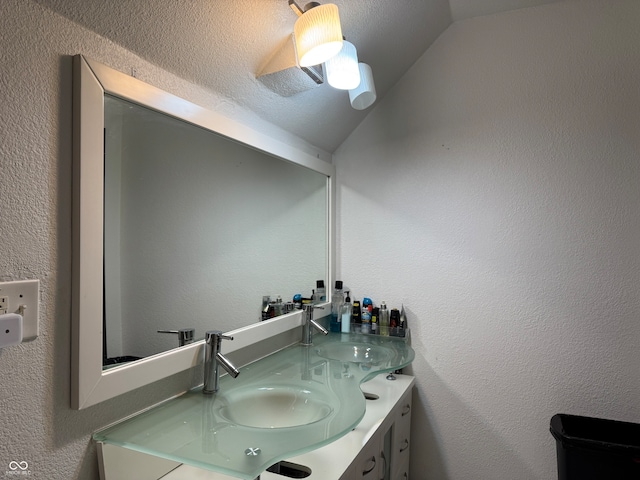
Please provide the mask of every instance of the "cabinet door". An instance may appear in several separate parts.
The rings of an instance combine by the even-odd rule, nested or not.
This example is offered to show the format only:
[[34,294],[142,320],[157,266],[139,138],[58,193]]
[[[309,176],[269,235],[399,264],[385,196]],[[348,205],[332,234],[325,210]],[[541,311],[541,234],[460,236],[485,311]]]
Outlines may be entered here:
[[392,464],[393,480],[404,480],[404,474],[408,479],[408,472],[410,456],[410,439],[411,419],[412,399],[411,390],[403,396],[398,406],[395,415],[393,442]]
[[409,461],[408,463],[409,458],[407,457],[405,462],[398,464],[396,462],[394,473],[392,480],[409,480]]
[[355,463],[355,478],[358,480],[379,480],[382,478],[384,465],[380,454],[381,450],[381,440],[379,435],[373,435],[362,450],[359,453]]

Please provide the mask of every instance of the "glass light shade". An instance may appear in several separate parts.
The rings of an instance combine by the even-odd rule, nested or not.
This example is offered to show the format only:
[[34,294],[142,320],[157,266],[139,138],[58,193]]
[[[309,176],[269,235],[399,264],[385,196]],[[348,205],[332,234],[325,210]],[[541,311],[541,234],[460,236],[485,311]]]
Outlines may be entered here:
[[343,46],[339,53],[325,62],[325,68],[328,84],[337,89],[346,90],[350,90],[356,88],[360,82],[360,75],[357,54],[355,46],[349,42],[344,41]]
[[371,67],[367,64],[363,63],[359,63],[360,80],[360,84],[354,89],[349,90],[349,96],[352,107],[357,110],[362,110],[367,108],[375,102],[376,98],[376,92]]
[[294,27],[294,33],[299,65],[303,68],[323,63],[341,50],[343,43],[343,39],[338,10],[336,4],[323,4],[315,7],[307,11],[296,20]]

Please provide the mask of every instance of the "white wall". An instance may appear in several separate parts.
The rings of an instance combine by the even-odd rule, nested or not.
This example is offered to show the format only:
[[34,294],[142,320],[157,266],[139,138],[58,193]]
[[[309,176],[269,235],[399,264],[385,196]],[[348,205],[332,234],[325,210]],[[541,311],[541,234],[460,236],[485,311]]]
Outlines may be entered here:
[[418,387],[412,438],[412,478],[423,480],[545,480],[556,478],[555,442],[548,431],[551,415],[562,412],[640,422],[640,146],[640,2],[633,0],[587,0],[567,2],[463,21],[450,27],[337,151],[339,277],[354,288],[354,298],[368,297],[407,307],[417,357],[413,365]]
[[199,104],[326,159],[326,152],[318,152],[300,140],[260,120],[227,100],[164,72],[114,44],[51,12],[30,1],[20,0],[2,0],[0,7],[0,281],[39,278],[41,282],[40,337],[33,342],[0,350],[0,476],[4,475],[10,461],[27,461],[33,479],[97,479],[97,458],[90,436],[94,430],[191,386],[200,379],[196,372],[182,374],[82,411],[70,410],[70,359],[71,209],[71,129],[72,55],[80,53],[125,72],[135,66],[139,79]]

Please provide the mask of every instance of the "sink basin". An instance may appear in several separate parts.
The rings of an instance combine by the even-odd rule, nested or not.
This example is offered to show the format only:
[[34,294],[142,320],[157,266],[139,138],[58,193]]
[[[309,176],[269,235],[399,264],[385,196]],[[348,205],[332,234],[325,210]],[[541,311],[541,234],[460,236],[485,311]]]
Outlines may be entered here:
[[346,362],[377,365],[388,362],[396,354],[393,350],[385,346],[360,343],[349,342],[347,343],[333,343],[317,348],[316,353],[320,356],[324,358]]
[[327,444],[348,432],[359,423],[368,407],[360,386],[379,373],[400,368],[411,363],[415,353],[403,338],[355,334],[331,333],[326,336],[317,336],[313,346],[293,345],[243,367],[241,376],[235,379],[226,374],[220,380],[220,389],[215,395],[203,395],[201,387],[95,433],[94,439],[102,443],[152,455],[245,480],[253,480],[272,465],[285,458],[291,458]]
[[308,425],[319,421],[330,415],[333,410],[328,400],[322,393],[299,387],[289,386],[277,386],[275,387],[256,387],[235,389],[225,396],[225,404],[218,407],[218,413],[229,422],[247,427],[258,428],[287,428]]

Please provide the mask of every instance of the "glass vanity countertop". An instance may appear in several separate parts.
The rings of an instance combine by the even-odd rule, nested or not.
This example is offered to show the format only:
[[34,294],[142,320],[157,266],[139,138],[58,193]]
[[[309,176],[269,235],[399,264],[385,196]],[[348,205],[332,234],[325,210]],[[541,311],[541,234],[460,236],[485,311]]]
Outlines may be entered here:
[[235,380],[228,375],[221,377],[219,393],[205,396],[200,387],[94,434],[94,440],[126,448],[248,480],[252,480],[276,462],[323,446],[344,435],[359,423],[365,412],[365,400],[359,385],[382,372],[395,370],[410,364],[414,358],[414,350],[401,338],[370,335],[331,333],[326,336],[315,335],[313,346],[293,345],[240,369],[241,373]]

